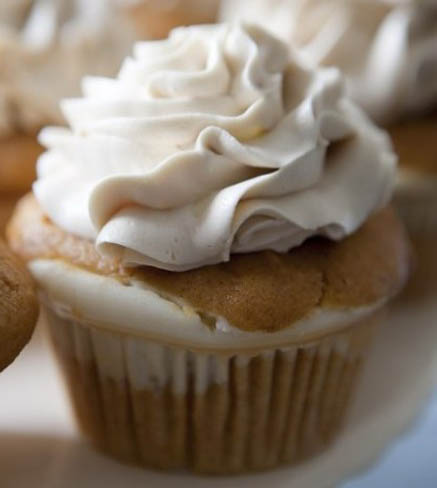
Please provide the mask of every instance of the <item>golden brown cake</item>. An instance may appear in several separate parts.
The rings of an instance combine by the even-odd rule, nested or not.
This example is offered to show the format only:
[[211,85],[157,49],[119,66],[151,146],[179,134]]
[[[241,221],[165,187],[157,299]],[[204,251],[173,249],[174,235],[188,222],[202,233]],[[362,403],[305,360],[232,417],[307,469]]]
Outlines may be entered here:
[[383,319],[385,305],[396,296],[408,278],[411,252],[403,228],[390,206],[397,161],[387,134],[374,126],[346,96],[339,71],[309,69],[287,46],[254,25],[210,25],[176,29],[167,40],[139,43],[115,79],[87,78],[85,96],[62,104],[70,129],[45,128],[40,137],[47,150],[40,159],[33,194],[22,199],[8,228],[8,239],[15,252],[25,259],[38,284],[57,356],[62,365],[81,429],[97,447],[123,461],[161,469],[184,468],[211,474],[238,473],[266,469],[307,458],[327,447],[340,430],[375,328]]
[[31,277],[25,268],[11,252],[9,251],[4,243],[0,240],[0,372],[12,362],[30,339],[38,317],[38,305],[36,297],[35,290]]

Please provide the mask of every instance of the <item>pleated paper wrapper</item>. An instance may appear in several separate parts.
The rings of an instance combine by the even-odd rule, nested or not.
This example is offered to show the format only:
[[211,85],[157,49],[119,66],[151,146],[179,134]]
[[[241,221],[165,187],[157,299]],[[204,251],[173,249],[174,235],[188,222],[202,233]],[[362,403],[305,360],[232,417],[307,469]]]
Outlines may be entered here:
[[238,473],[266,469],[299,461],[315,454],[332,442],[341,427],[377,320],[373,318],[315,342],[256,352],[208,352],[160,344],[134,335],[122,334],[61,317],[48,308],[46,312],[50,334],[65,377],[80,428],[97,448],[125,462],[161,469],[187,469],[209,474]]

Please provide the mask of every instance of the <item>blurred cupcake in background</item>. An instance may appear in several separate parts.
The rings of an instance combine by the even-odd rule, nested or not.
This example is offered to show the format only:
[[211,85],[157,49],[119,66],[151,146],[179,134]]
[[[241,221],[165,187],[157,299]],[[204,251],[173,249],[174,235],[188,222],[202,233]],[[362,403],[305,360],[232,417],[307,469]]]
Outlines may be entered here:
[[175,29],[168,40],[138,43],[116,78],[87,78],[83,97],[62,104],[70,128],[46,128],[40,138],[47,150],[40,158],[34,193],[21,201],[7,231],[11,246],[26,262],[37,280],[58,357],[62,364],[81,428],[96,446],[120,459],[162,469],[189,468],[199,472],[224,474],[265,469],[310,457],[334,440],[343,422],[375,327],[383,320],[382,309],[401,289],[409,274],[410,254],[403,226],[389,207],[396,169],[396,157],[386,133],[375,126],[346,96],[338,69],[309,69],[286,45],[256,26],[224,24]]
[[0,238],[0,372],[10,364],[17,356],[30,339],[38,317],[39,310],[35,287],[31,276],[23,264],[13,255]]
[[417,278],[412,284],[434,291],[437,286],[437,260],[434,250],[437,244],[437,2],[433,0],[264,0],[248,1],[242,0],[235,9],[232,0],[224,7],[223,18],[244,18],[257,21],[278,34],[288,42],[298,45],[302,54],[310,62],[318,65],[339,67],[346,75],[349,93],[367,112],[376,121],[388,129],[400,158],[400,167],[395,202],[415,240],[419,257]]
[[234,1],[224,5],[222,14],[224,18],[240,18],[256,21],[298,48],[310,63],[323,66],[335,66],[341,69],[347,79],[349,93],[355,101],[361,105],[374,120],[383,125],[391,125],[406,117],[428,113],[437,107],[437,52],[436,48],[437,30],[437,3],[433,0],[262,0],[250,1],[241,0],[234,9]]
[[159,39],[167,37],[170,30],[178,26],[211,23],[217,22],[220,4],[220,0],[117,0],[119,4],[125,8],[136,28],[137,36],[143,39]]
[[0,5],[0,232],[18,196],[28,191],[35,176],[35,162],[42,149],[35,138],[41,127],[47,124],[63,124],[64,120],[59,105],[60,98],[77,95],[80,91],[80,82],[83,74],[110,75],[116,73],[122,59],[129,50],[134,37],[131,29],[116,16],[110,2],[103,0],[1,0]]

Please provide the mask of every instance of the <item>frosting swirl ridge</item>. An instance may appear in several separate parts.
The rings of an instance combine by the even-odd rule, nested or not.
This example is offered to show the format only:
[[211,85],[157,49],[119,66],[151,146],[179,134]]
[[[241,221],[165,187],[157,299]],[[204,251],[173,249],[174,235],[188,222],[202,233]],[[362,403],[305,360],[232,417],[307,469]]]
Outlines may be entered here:
[[392,190],[396,160],[387,136],[373,125],[345,96],[341,77],[336,69],[314,70],[308,67],[281,42],[254,26],[224,24],[175,29],[168,40],[136,44],[133,58],[127,59],[116,79],[89,78],[84,81],[84,98],[63,101],[62,109],[71,129],[48,128],[41,133],[41,141],[49,150],[40,158],[34,191],[41,205],[54,222],[66,230],[94,240],[100,252],[120,257],[126,265],[150,265],[174,271],[181,271],[229,260],[231,254],[269,249],[284,253],[312,236],[319,235],[338,240],[355,231],[369,215],[388,201]]

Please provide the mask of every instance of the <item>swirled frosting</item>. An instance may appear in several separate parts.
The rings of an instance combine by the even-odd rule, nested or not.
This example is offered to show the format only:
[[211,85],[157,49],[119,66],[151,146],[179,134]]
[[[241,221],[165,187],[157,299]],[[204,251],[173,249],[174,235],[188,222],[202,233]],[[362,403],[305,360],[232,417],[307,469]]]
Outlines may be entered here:
[[299,46],[311,62],[328,66],[337,66],[347,75],[350,94],[376,121],[386,123],[417,112],[423,112],[437,106],[437,2],[432,0],[261,0],[249,1],[240,0],[238,9],[233,8],[235,2],[231,2],[222,15],[226,18],[247,18],[260,23],[286,40]]
[[84,74],[107,75],[114,75],[119,68],[122,60],[129,51],[134,36],[120,18],[115,16],[109,0],[1,0],[0,5],[0,136],[19,131],[33,131],[48,123],[62,123],[63,119],[58,106],[61,98],[80,94],[80,80]]
[[84,98],[65,101],[62,107],[71,129],[49,128],[42,132],[41,141],[48,149],[38,162],[38,179],[34,186],[36,196],[45,211],[57,225],[68,231],[95,241],[100,252],[118,257],[127,265],[150,265],[174,271],[181,271],[229,260],[231,253],[242,253],[268,249],[284,253],[312,236],[321,235],[337,240],[355,231],[371,213],[386,203],[391,196],[396,160],[386,134],[378,129],[345,97],[341,77],[336,69],[314,70],[307,67],[283,44],[258,27],[226,24],[175,29],[168,40],[137,43],[133,57],[126,60],[116,79],[89,78],[84,81]]

